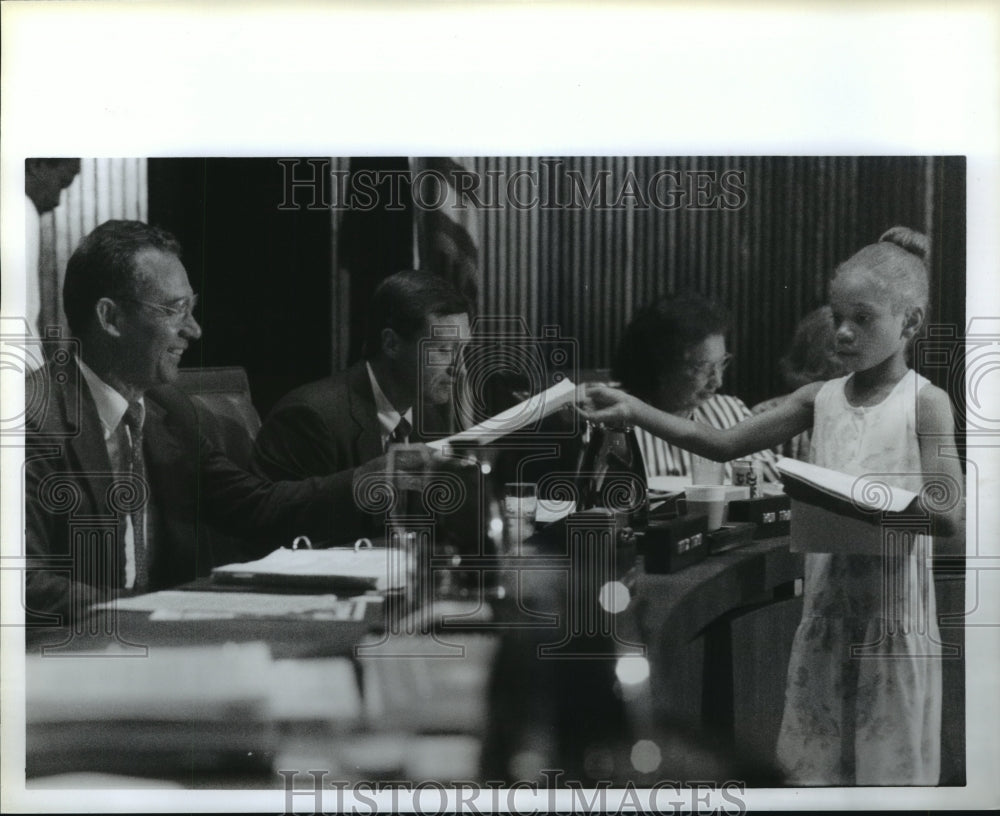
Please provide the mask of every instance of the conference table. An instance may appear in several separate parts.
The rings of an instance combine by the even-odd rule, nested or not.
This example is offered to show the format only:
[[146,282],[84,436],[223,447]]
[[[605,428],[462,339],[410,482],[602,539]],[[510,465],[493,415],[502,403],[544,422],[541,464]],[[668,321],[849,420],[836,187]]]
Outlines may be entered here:
[[[348,785],[375,780],[517,782],[647,785],[658,779],[744,779],[749,786],[781,783],[770,761],[780,719],[788,652],[801,609],[802,555],[790,551],[787,536],[758,540],[669,574],[649,574],[633,548],[620,547],[612,531],[599,526],[588,533],[540,536],[504,554],[465,559],[463,575],[490,576],[462,587],[416,594],[396,591],[342,597],[262,594],[257,605],[252,593],[203,580],[172,593],[215,594],[214,610],[191,615],[165,609],[117,609],[93,627],[32,633],[27,645],[27,786],[43,788],[66,773],[98,772],[149,778],[191,788],[281,789],[292,783],[309,787],[313,770]],[[431,564],[443,574],[455,562]],[[559,780],[545,773],[558,767]]]
[[[566,535],[564,541],[540,538],[504,555],[465,559],[463,573],[494,576],[470,588],[427,597],[419,606],[401,592],[376,593],[340,598],[317,612],[300,593],[289,599],[293,608],[269,612],[263,593],[259,609],[244,609],[252,593],[202,580],[171,594],[217,592],[219,613],[173,614],[167,608],[118,608],[94,627],[37,633],[28,638],[28,689],[37,671],[45,688],[65,688],[85,710],[88,673],[106,698],[128,681],[127,665],[160,663],[135,684],[146,687],[136,700],[171,698],[174,709],[146,720],[132,712],[127,728],[86,727],[81,713],[33,712],[34,696],[28,696],[28,783],[42,786],[53,774],[88,771],[153,776],[192,786],[282,787],[282,771],[323,768],[344,781],[387,778],[456,780],[537,778],[545,767],[559,767],[585,781],[651,778],[617,757],[641,734],[702,740],[715,762],[727,752],[733,734],[734,672],[743,670],[726,634],[738,610],[787,605],[788,627],[794,627],[795,580],[802,575],[802,557],[789,552],[787,538],[768,539],[707,559],[674,574],[647,574],[631,548],[603,576],[590,573]],[[248,718],[259,727],[217,737],[218,755],[196,748],[205,718],[219,717],[210,704],[232,705],[216,686],[265,697],[266,705]],[[268,676],[255,689],[241,687],[246,677],[191,686],[187,693],[217,697],[194,706],[172,698],[185,693],[181,672],[205,662],[200,676],[217,678],[227,670]],[[599,592],[611,581],[621,594],[612,609]],[[649,677],[630,678],[627,666],[647,664]],[[96,739],[101,750],[80,751],[78,743]],[[121,735],[149,730],[148,742]],[[60,715],[76,724],[60,729]],[[190,724],[191,745],[183,737]]]

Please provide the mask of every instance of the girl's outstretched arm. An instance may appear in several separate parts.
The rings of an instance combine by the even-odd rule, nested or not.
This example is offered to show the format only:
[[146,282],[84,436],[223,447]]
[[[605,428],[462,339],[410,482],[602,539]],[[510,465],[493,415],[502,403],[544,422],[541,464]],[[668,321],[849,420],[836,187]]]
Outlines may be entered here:
[[923,480],[921,503],[930,513],[934,535],[947,537],[953,535],[964,525],[964,478],[958,457],[954,434],[954,422],[949,399],[945,391],[935,386],[927,385],[918,394],[916,431],[919,439]]
[[663,412],[620,390],[603,386],[589,386],[580,412],[590,421],[603,423],[637,425],[652,434],[693,453],[717,461],[728,461],[781,443],[812,427],[814,401],[822,383],[818,382],[801,387],[773,409],[751,417],[729,428],[721,430]]

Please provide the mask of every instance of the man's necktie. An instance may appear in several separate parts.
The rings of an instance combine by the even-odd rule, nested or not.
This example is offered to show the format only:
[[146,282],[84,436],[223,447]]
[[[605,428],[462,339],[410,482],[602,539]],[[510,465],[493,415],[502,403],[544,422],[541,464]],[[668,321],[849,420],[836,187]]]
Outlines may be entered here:
[[[131,402],[125,414],[124,419],[129,430],[130,442],[129,470],[134,479],[143,484],[147,483],[143,453],[143,407],[137,402]],[[148,563],[145,536],[145,512],[148,501],[148,488],[144,491],[147,495],[147,501],[131,513],[135,562],[135,577],[134,590],[143,591],[148,588]]]
[[398,424],[388,438],[386,445],[386,451],[390,445],[405,443],[407,440],[412,430],[411,424],[403,417],[401,417]]

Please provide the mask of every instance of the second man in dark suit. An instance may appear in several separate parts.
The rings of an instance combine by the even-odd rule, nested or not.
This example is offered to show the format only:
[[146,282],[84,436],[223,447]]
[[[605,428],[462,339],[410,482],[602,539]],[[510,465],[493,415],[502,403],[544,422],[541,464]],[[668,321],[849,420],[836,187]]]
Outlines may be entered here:
[[[386,450],[391,442],[419,442],[454,431],[451,413],[453,390],[458,372],[460,349],[470,336],[470,304],[442,278],[428,272],[406,271],[390,276],[377,287],[368,316],[363,358],[345,371],[298,388],[281,399],[265,421],[256,441],[252,468],[271,479],[297,479],[334,474],[341,496],[352,492],[361,476],[387,470]],[[341,537],[378,532],[374,521],[357,508],[342,520]]]

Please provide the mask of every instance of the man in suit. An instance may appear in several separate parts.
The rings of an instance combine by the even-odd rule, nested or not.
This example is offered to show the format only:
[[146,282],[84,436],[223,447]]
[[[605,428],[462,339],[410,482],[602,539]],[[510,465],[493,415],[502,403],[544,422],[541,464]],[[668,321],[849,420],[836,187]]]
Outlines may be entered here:
[[[387,471],[387,449],[391,442],[421,442],[453,431],[450,410],[460,351],[470,334],[470,303],[439,276],[426,272],[402,271],[384,280],[374,292],[368,317],[362,360],[340,373],[296,389],[281,399],[266,419],[256,441],[252,469],[272,480],[332,475],[342,493],[365,490],[360,484],[366,475]],[[352,514],[343,517],[338,537],[378,534],[381,520],[362,511],[360,497]]]
[[165,231],[136,221],[109,221],[99,226],[83,240],[68,262],[63,292],[64,309],[79,353],[57,352],[46,367],[32,374],[25,386],[30,413],[26,438],[25,470],[26,602],[29,622],[63,623],[95,602],[118,595],[170,587],[206,574],[213,564],[211,527],[247,540],[246,557],[262,554],[300,533],[326,538],[336,519],[338,495],[333,479],[272,483],[234,465],[206,439],[192,403],[173,385],[184,350],[202,334],[193,312],[197,300],[181,262],[179,243]]

